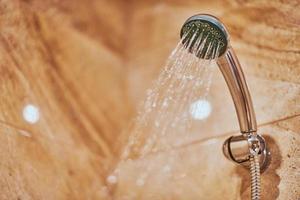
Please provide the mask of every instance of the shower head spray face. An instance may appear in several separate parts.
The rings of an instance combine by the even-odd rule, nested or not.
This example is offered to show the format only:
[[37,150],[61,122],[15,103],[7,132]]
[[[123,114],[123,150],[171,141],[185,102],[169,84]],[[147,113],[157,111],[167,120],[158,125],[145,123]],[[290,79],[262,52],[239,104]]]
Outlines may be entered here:
[[[180,35],[183,40],[183,44],[189,44],[189,51],[193,53],[198,57],[204,59],[211,59],[215,56],[221,57],[226,51],[228,44],[229,40],[227,32],[225,28],[221,22],[215,17],[210,15],[202,14],[198,14],[200,15],[195,15],[191,17],[186,21],[182,27]],[[213,52],[217,50],[219,52]]]

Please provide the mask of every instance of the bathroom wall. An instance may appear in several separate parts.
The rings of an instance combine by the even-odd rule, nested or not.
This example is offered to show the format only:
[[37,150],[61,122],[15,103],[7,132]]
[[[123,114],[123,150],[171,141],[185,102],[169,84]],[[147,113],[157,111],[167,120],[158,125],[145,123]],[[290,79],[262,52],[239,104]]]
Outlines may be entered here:
[[[252,96],[258,120],[259,132],[265,136],[272,154],[271,166],[262,174],[263,199],[295,200],[300,198],[300,148],[300,122],[300,24],[300,1],[193,1],[120,1],[58,1],[50,0],[42,1],[34,0],[28,1],[6,0],[0,2],[0,52],[1,87],[0,100],[0,146],[1,160],[0,199],[110,199],[128,195],[129,191],[138,195],[137,199],[153,199],[152,193],[158,199],[249,199],[249,176],[247,170],[226,160],[222,154],[221,147],[225,138],[238,132],[238,126],[232,101],[220,72],[216,69],[210,96],[213,111],[199,134],[197,126],[191,133],[195,136],[193,141],[175,149],[175,154],[180,156],[175,167],[179,176],[183,169],[185,174],[181,179],[171,180],[154,171],[148,184],[142,187],[136,184],[134,177],[143,170],[143,166],[154,162],[158,163],[170,156],[170,152],[161,152],[133,162],[124,166],[124,173],[117,186],[112,189],[106,187],[106,178],[118,160],[122,146],[128,137],[127,128],[135,114],[138,103],[143,99],[145,92],[162,68],[166,59],[179,40],[179,31],[186,18],[197,13],[209,13],[220,17],[227,26],[231,36],[231,43],[237,54],[245,72]],[[198,160],[191,162],[190,155],[198,155]]]

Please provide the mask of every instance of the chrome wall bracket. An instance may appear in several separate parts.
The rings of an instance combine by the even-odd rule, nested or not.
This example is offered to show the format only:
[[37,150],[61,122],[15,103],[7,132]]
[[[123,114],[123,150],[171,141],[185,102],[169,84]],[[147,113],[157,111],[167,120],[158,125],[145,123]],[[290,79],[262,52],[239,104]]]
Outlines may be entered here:
[[270,162],[271,156],[271,154],[268,149],[265,141],[263,137],[257,134],[254,135],[250,134],[244,134],[242,135],[232,136],[227,139],[224,143],[223,148],[223,152],[226,158],[238,164],[242,165],[246,167],[250,167],[250,156],[254,154],[257,154],[259,158],[260,166],[262,173],[267,168]]

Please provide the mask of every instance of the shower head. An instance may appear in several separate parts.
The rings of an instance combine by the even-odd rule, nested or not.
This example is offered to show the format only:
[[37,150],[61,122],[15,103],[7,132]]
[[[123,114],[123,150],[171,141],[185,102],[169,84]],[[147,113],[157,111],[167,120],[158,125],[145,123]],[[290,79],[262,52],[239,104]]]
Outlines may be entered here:
[[[251,98],[243,71],[237,57],[229,43],[229,35],[225,27],[216,17],[205,14],[198,14],[187,19],[187,20],[182,27],[180,35],[185,48],[187,48],[189,52],[196,55],[200,59],[207,59],[211,60],[215,59],[222,73],[227,84],[234,103],[239,124],[242,135],[238,136],[234,136],[225,142],[223,150],[226,157],[238,163],[248,165],[249,163],[249,153],[248,149],[253,152],[262,151],[260,158],[262,163],[265,163],[268,155],[264,141],[257,133],[257,129],[256,118]],[[240,146],[236,148],[237,144],[245,147],[244,141],[246,141],[246,148],[241,151]],[[260,166],[265,166],[264,164]]]
[[228,46],[229,40],[228,34],[223,24],[215,17],[211,15],[203,14],[199,14],[188,18],[182,27],[180,35],[183,40],[183,44],[189,44],[190,51],[195,50],[193,51],[197,57],[207,59],[213,59],[213,57],[218,57],[223,55],[226,51]]
[[251,98],[243,72],[239,62],[234,52],[229,43],[229,35],[224,25],[214,16],[205,14],[199,14],[188,18],[182,27],[181,32],[182,41],[186,48],[188,48],[189,52],[194,54],[201,59],[217,59],[217,63],[225,79],[228,86],[235,105],[236,111],[238,118],[241,132],[244,134],[256,133],[257,128],[256,125],[256,119]]

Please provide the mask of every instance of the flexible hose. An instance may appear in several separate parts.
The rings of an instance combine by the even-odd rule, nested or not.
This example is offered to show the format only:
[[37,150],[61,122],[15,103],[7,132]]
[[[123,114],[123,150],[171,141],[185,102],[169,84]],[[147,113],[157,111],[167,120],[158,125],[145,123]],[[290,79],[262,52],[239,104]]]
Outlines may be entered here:
[[251,200],[260,200],[261,198],[261,187],[260,170],[260,165],[258,157],[258,155],[251,155],[250,160],[250,165],[251,183]]

